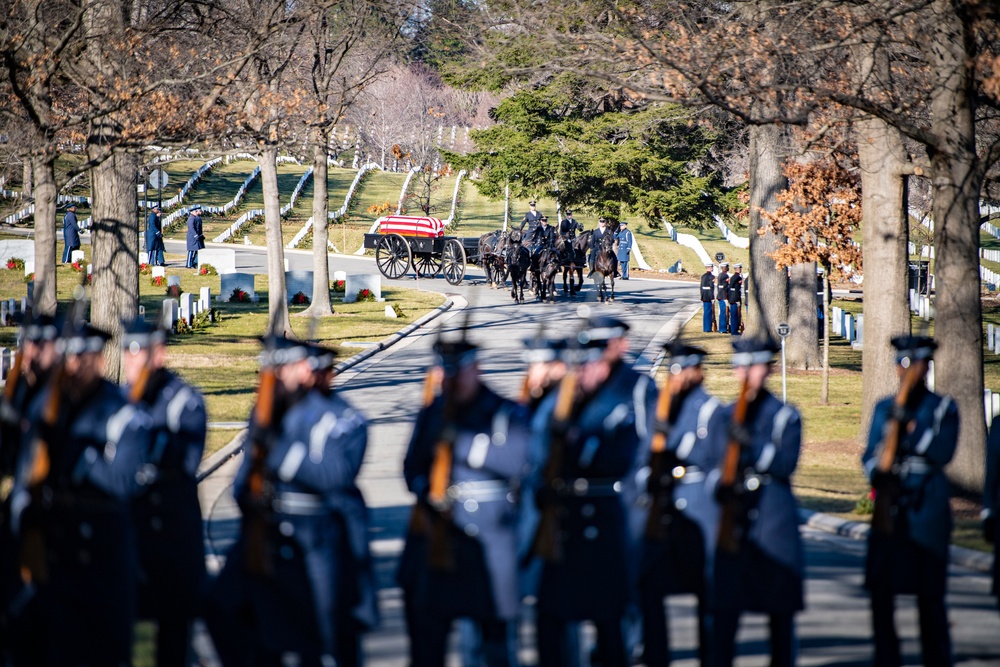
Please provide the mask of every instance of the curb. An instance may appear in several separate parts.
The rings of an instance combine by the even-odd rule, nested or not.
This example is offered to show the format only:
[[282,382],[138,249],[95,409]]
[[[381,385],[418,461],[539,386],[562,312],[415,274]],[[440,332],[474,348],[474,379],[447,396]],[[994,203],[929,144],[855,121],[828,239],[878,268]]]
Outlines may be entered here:
[[[799,507],[799,516],[800,524],[814,529],[859,541],[867,539],[871,529],[868,523],[843,519],[826,514]],[[958,546],[953,545],[949,546],[949,560],[951,564],[959,566],[982,573],[991,573],[993,568],[994,556],[990,554]]]
[[[376,354],[387,349],[402,339],[454,307],[454,300],[447,296],[445,302],[408,325],[402,329],[336,365],[335,370],[338,375]],[[202,462],[196,475],[196,483],[200,483],[241,451],[248,430],[244,429],[236,435],[232,441],[210,456]]]

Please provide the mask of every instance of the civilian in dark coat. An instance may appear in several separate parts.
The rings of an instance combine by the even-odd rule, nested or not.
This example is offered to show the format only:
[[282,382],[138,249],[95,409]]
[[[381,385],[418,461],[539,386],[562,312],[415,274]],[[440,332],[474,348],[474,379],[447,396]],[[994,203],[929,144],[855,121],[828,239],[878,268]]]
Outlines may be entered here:
[[206,433],[206,413],[202,394],[163,367],[166,357],[166,333],[153,329],[140,319],[133,323],[122,338],[123,358],[130,400],[147,414],[151,433],[147,464],[140,474],[142,489],[131,505],[132,519],[138,544],[139,564],[139,616],[157,621],[157,667],[188,665],[192,622],[197,612],[206,575],[202,515],[197,492],[196,472],[203,455]]
[[154,206],[148,217],[147,216],[145,237],[147,252],[149,255],[149,264],[153,266],[164,266],[164,251],[165,249],[162,234],[162,229],[161,212],[159,206]]
[[76,214],[76,206],[71,204],[68,208],[63,221],[63,231],[65,248],[62,260],[64,264],[71,263],[72,252],[79,249],[81,245],[80,233],[79,226]]
[[[869,534],[865,584],[871,594],[872,617],[876,666],[897,667],[902,661],[894,620],[894,596],[898,594],[917,595],[923,664],[929,667],[952,665],[950,638],[945,602],[949,545],[952,526],[950,503],[950,485],[944,470],[954,455],[959,427],[958,409],[953,398],[932,392],[922,383],[936,344],[928,337],[906,336],[893,339],[900,377],[911,371],[922,375],[903,408],[896,407],[891,397],[878,402],[873,413],[867,448],[862,458],[865,473],[876,488],[888,493],[887,482],[899,491],[895,498],[891,533],[887,533],[874,525]],[[892,472],[879,472],[878,467],[888,428],[897,418],[900,422],[901,435]]]
[[187,259],[186,268],[197,268],[198,264],[197,257],[198,250],[205,247],[201,215],[201,205],[196,205],[192,207],[187,223],[186,245],[188,254]]

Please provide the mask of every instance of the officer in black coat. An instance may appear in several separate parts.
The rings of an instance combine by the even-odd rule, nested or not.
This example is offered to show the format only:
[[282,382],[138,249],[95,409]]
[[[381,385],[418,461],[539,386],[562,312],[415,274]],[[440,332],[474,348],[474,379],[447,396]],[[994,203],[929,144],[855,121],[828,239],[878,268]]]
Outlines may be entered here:
[[198,265],[197,256],[199,250],[205,247],[202,221],[201,214],[202,205],[194,205],[191,208],[187,222],[186,247],[188,253],[187,257],[186,268],[197,268]]
[[207,424],[204,400],[199,392],[166,368],[166,332],[149,326],[140,318],[128,326],[122,340],[124,369],[130,401],[147,414],[151,433],[145,466],[138,475],[142,488],[131,504],[132,520],[138,544],[139,564],[139,616],[157,621],[157,665],[188,665],[192,622],[197,612],[206,577],[201,506],[198,499],[196,473],[204,451]]
[[56,342],[62,357],[54,378],[32,406],[26,440],[13,490],[13,527],[21,548],[25,587],[14,631],[31,640],[23,665],[130,665],[136,606],[135,544],[127,509],[148,442],[147,419],[130,404],[119,387],[103,379],[104,345],[111,335],[87,325],[76,325],[72,333]]
[[[520,603],[518,575],[517,488],[525,467],[527,432],[517,427],[527,420],[522,407],[497,395],[481,382],[475,359],[476,346],[463,339],[436,343],[437,364],[429,377],[429,402],[418,415],[403,466],[405,480],[416,500],[397,577],[404,591],[412,666],[417,667],[443,667],[448,634],[455,619],[470,619],[478,625],[481,634],[483,661],[492,667],[506,667],[513,662],[508,637]],[[433,397],[435,381],[440,378],[440,394]]]
[[[643,545],[638,594],[642,602],[644,662],[648,667],[662,667],[670,663],[668,622],[663,597],[673,594],[693,593],[698,599],[699,658],[702,665],[709,666],[712,641],[709,599],[716,536],[718,531],[718,507],[706,483],[709,473],[716,468],[717,461],[707,442],[709,424],[721,403],[703,389],[702,360],[707,353],[703,349],[675,341],[667,346],[668,379],[659,396],[647,464],[641,476],[647,480],[640,507],[644,510]],[[668,408],[665,421],[658,420],[660,407]]]
[[718,333],[729,333],[729,323],[728,304],[730,275],[728,271],[729,267],[729,262],[723,261],[720,265],[720,270],[717,279],[718,322]]
[[536,208],[536,201],[532,200],[529,203],[529,211],[526,212],[518,228],[522,233],[522,238],[529,238],[541,221],[542,215]]
[[63,224],[64,246],[64,252],[62,262],[67,264],[72,262],[72,252],[81,248],[80,230],[76,214],[76,204],[70,204],[67,208],[67,212],[64,217]]
[[705,272],[701,277],[700,288],[700,296],[703,307],[703,332],[713,332],[715,322],[714,313],[715,289],[715,277],[713,273],[714,266],[710,263],[705,263]]
[[592,317],[565,351],[571,368],[557,390],[544,401],[532,421],[533,434],[528,487],[540,514],[532,551],[542,562],[537,598],[537,629],[540,666],[562,666],[571,664],[566,638],[567,628],[577,621],[592,620],[598,632],[597,656],[604,667],[619,667],[627,664],[622,618],[634,600],[632,593],[637,556],[630,536],[626,508],[631,502],[629,487],[637,469],[638,453],[648,435],[648,415],[656,394],[649,376],[642,376],[621,359],[628,348],[626,323],[612,317]]
[[[803,609],[804,552],[798,528],[798,507],[789,482],[797,466],[801,445],[801,418],[794,406],[783,404],[764,387],[778,345],[768,338],[734,338],[732,361],[736,378],[741,384],[741,394],[736,403],[716,411],[708,427],[708,456],[721,464],[710,476],[709,484],[720,504],[720,524],[713,571],[714,663],[720,667],[728,667],[734,660],[736,634],[742,612],[766,613],[769,617],[772,667],[790,667],[795,664],[794,614]],[[729,471],[722,465],[733,446],[738,456],[735,467]],[[734,475],[730,484],[726,474]]]
[[561,222],[559,228],[559,235],[566,239],[567,241],[571,241],[576,238],[577,232],[585,231],[583,225],[574,218],[570,209],[565,209],[565,216]]
[[549,225],[547,216],[542,216],[539,220],[539,224],[529,235],[529,243],[532,245],[536,252],[543,248],[554,246],[555,238],[555,228]]
[[[945,601],[947,583],[948,549],[952,527],[950,503],[951,487],[944,470],[954,455],[959,427],[958,409],[954,400],[931,391],[925,386],[925,376],[936,345],[932,338],[917,336],[893,338],[901,384],[901,394],[881,400],[875,407],[866,450],[862,457],[864,470],[876,491],[876,509],[869,538],[865,585],[870,590],[876,666],[896,667],[902,662],[894,620],[894,595],[915,593],[920,617],[920,638],[924,666],[936,667],[952,664],[950,637]],[[881,460],[891,440],[896,442],[894,458],[886,454],[887,469],[882,469]]]
[[737,263],[734,267],[734,272],[729,281],[727,296],[729,304],[729,333],[734,336],[741,334],[740,330],[742,314],[741,310],[743,299],[743,287],[744,281],[742,273],[742,264]]
[[588,260],[589,267],[591,274],[593,271],[597,253],[598,253],[606,237],[613,237],[613,233],[608,226],[607,218],[601,217],[598,222],[598,227],[591,233]]
[[149,256],[149,264],[153,266],[164,266],[164,252],[165,248],[163,243],[161,213],[160,207],[156,205],[152,209],[147,219],[145,237],[147,252]]
[[355,555],[358,536],[367,534],[365,506],[355,482],[367,446],[367,424],[364,417],[339,397],[315,391],[315,346],[277,337],[268,337],[262,358],[261,387],[251,419],[245,447],[246,454],[234,484],[234,494],[242,513],[239,537],[228,553],[223,570],[211,585],[204,617],[224,666],[249,664],[358,665],[358,624],[377,622],[371,598],[364,607],[370,614],[363,619],[353,616],[359,605],[358,581],[362,578]]

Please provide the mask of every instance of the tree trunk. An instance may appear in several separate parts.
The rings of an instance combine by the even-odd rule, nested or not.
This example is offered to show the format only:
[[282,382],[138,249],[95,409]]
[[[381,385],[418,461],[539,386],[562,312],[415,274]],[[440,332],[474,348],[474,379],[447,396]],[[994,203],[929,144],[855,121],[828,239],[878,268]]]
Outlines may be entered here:
[[35,166],[35,159],[26,157],[23,163],[22,190],[22,194],[25,199],[31,197],[34,191],[33,183],[34,183],[33,173],[37,166]]
[[940,0],[934,4],[939,19],[930,48],[935,64],[930,124],[939,142],[931,157],[936,256],[935,338],[939,346],[935,364],[935,384],[940,392],[952,396],[958,403],[960,418],[959,440],[956,454],[949,469],[952,480],[965,489],[976,491],[982,488],[985,463],[985,422],[983,392],[982,318],[978,269],[979,229],[978,205],[984,172],[977,160],[972,87],[972,48],[961,19],[950,1]]
[[327,161],[329,138],[325,132],[319,132],[314,146],[313,167],[313,299],[309,308],[302,314],[314,317],[330,315],[333,311],[330,296],[330,283],[328,245],[329,228],[328,213]]
[[830,315],[830,291],[829,268],[825,268],[823,274],[823,336],[822,380],[820,402],[824,405],[829,404],[829,337],[830,325],[829,321]]
[[260,157],[260,173],[264,200],[265,236],[267,251],[269,332],[290,337],[294,336],[289,321],[288,298],[285,277],[283,244],[281,226],[280,206],[276,165],[277,147],[268,146],[262,150]]
[[791,367],[801,370],[816,369],[820,364],[820,352],[818,342],[816,290],[816,263],[811,263],[793,265],[790,269],[788,315],[791,332],[788,338],[787,347],[788,363]]
[[773,335],[778,324],[787,318],[787,276],[784,269],[778,269],[769,255],[778,249],[782,241],[772,232],[762,235],[757,232],[763,226],[760,210],[775,211],[778,206],[776,195],[787,188],[787,179],[783,176],[781,152],[783,129],[777,125],[750,126],[750,157],[749,162],[750,184],[750,227],[749,231],[750,251],[748,314],[746,330],[747,335]]
[[[121,336],[123,332],[123,321],[129,321],[137,317],[139,300],[138,263],[139,235],[137,189],[138,159],[134,154],[115,153],[92,170],[93,196],[92,215],[92,251],[93,281],[91,311],[91,321],[95,326],[113,334],[113,339],[106,349],[106,376],[113,381],[118,381],[121,374]],[[89,150],[99,151],[101,147],[95,146]]]
[[34,190],[35,262],[35,275],[32,298],[34,314],[55,315],[57,306],[57,278],[56,274],[57,256],[57,189],[55,179],[55,159],[47,154],[31,158],[36,186]]

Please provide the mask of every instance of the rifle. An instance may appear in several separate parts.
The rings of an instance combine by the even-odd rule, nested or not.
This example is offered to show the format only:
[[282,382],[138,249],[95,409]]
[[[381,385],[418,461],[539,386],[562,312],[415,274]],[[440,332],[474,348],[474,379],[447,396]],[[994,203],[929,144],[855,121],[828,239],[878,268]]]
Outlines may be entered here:
[[[723,502],[719,526],[718,548],[730,554],[735,554],[739,552],[742,535],[743,508],[741,500],[738,496],[740,490],[736,488],[737,485],[742,446],[737,438],[730,436],[723,462],[720,481],[720,488],[729,488],[735,491],[730,498]],[[748,382],[744,380],[735,406],[732,423],[733,426],[741,427],[745,424],[749,403],[749,393]]]
[[650,539],[661,541],[666,538],[662,523],[665,506],[672,496],[674,480],[670,470],[670,463],[676,460],[676,455],[666,450],[669,427],[668,422],[673,401],[677,396],[669,375],[658,398],[655,413],[655,431],[651,441],[650,472],[647,482],[647,491],[650,501],[650,505],[645,528],[645,536]]
[[899,481],[893,470],[897,462],[900,442],[903,434],[904,419],[898,415],[902,415],[913,389],[923,380],[924,372],[916,369],[916,364],[911,364],[905,371],[899,390],[893,401],[893,414],[889,419],[878,460],[876,471],[881,474],[875,484],[875,494],[872,524],[873,530],[888,537],[896,531],[895,512],[901,492]]
[[[568,447],[567,434],[573,414],[577,391],[577,371],[571,367],[561,381],[552,418],[548,456],[543,472],[543,480],[546,488],[557,497],[565,488],[565,482],[562,477],[563,460]],[[533,542],[532,551],[548,562],[556,563],[561,561],[564,555],[562,542],[561,519],[564,509],[554,498],[542,508],[540,521]]]
[[257,398],[253,412],[253,429],[249,437],[250,468],[248,482],[250,501],[245,523],[247,572],[268,576],[274,571],[269,533],[272,522],[273,502],[273,482],[265,465],[271,448],[269,434],[273,430],[277,381],[274,366],[269,363],[261,369]]
[[450,499],[447,493],[451,478],[454,444],[457,433],[454,423],[458,407],[455,400],[453,387],[449,387],[445,394],[443,410],[443,423],[434,452],[434,456],[429,473],[429,481],[428,504],[432,511],[431,518],[429,552],[429,564],[432,569],[441,570],[452,570],[454,566],[454,556],[449,532],[451,522]]

